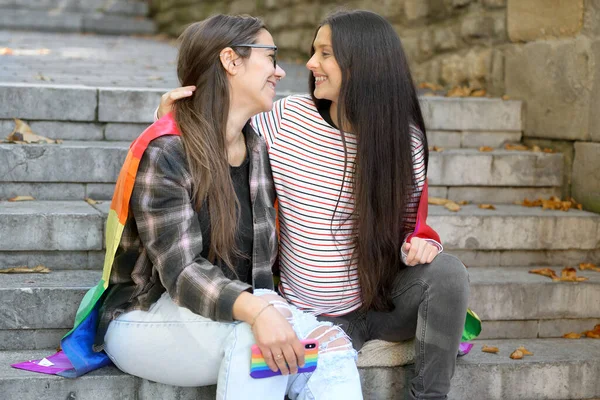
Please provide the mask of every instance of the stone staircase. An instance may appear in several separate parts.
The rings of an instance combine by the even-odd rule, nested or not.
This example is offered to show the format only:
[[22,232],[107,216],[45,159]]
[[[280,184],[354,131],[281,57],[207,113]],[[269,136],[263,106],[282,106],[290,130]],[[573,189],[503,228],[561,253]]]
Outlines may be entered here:
[[117,35],[142,34],[154,34],[156,30],[154,22],[146,18],[148,12],[148,3],[142,0],[0,0],[0,29],[45,31],[54,32],[75,32]]
[[[152,122],[152,113],[164,91],[177,85],[174,75],[175,50],[166,43],[143,38],[78,35],[73,33],[0,32],[0,48],[6,39],[14,54],[0,57],[0,138],[6,137],[13,129],[12,117],[26,120],[36,134],[63,140],[60,144],[0,144],[0,268],[43,265],[53,270],[48,274],[0,274],[0,392],[5,399],[214,399],[214,388],[177,388],[138,379],[109,367],[74,380],[11,369],[8,364],[49,355],[72,324],[81,296],[101,277],[104,225],[112,189],[130,141]],[[523,103],[516,100],[427,97],[421,99],[429,132],[430,145],[445,148],[430,153],[429,175],[431,196],[472,201],[456,213],[439,206],[430,206],[429,222],[441,234],[446,250],[459,256],[468,265],[471,279],[471,306],[484,321],[482,334],[471,353],[458,361],[450,399],[591,399],[600,397],[600,341],[591,339],[568,340],[560,338],[565,332],[590,330],[600,321],[600,273],[582,270],[577,273],[590,279],[579,283],[556,282],[527,272],[537,266],[553,266],[558,274],[565,265],[600,261],[600,215],[578,210],[565,212],[523,207],[513,204],[517,200],[560,194],[564,172],[562,154],[503,150],[503,143],[521,140]],[[361,370],[365,399],[402,399],[413,370],[411,366],[400,368],[365,368]],[[279,88],[280,95],[305,90],[306,74],[302,65],[284,65],[288,75]],[[522,360],[511,360],[508,355],[521,344],[535,354]],[[18,195],[33,195],[34,201],[12,203],[5,200]],[[500,347],[500,354],[481,353],[483,343]],[[38,7],[70,3],[58,1],[30,1]],[[496,210],[478,209],[477,203],[494,203]],[[0,7],[24,6],[24,1],[3,2]],[[479,146],[493,146],[493,151],[479,152]],[[93,205],[84,201],[84,197],[102,201]],[[35,54],[40,47],[51,51],[46,54]],[[133,3],[113,2],[113,8]]]

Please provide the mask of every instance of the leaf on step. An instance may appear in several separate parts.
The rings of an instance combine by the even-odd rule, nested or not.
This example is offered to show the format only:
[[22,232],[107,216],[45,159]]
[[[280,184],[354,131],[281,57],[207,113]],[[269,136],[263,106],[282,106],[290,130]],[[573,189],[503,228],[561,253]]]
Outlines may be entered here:
[[562,276],[558,279],[561,281],[570,282],[579,282],[588,280],[588,278],[584,277],[579,277],[578,278],[576,269],[571,267],[566,267],[562,270],[561,275]]
[[7,200],[10,202],[29,201],[35,200],[32,196],[16,196]]
[[598,339],[600,339],[600,324],[596,324],[593,330],[583,332],[582,335],[584,335],[589,338]]
[[510,97],[507,95],[503,95],[501,98],[506,101],[506,100],[510,100]]
[[542,206],[542,199],[532,200],[525,198],[523,202],[521,203],[520,204],[527,207],[537,207]]
[[496,210],[495,206],[491,204],[480,204],[479,203],[478,208],[482,209],[495,210]]
[[543,151],[544,153],[548,153],[550,154],[555,153],[557,152],[553,149],[549,148],[544,148]]
[[91,205],[102,204],[102,201],[92,200],[94,199],[88,198],[87,197],[83,199],[87,202],[87,203]]
[[38,73],[35,77],[35,79],[43,81],[52,81],[52,78],[50,78],[46,76],[41,73]]
[[470,204],[470,201],[464,200],[457,202],[457,204],[461,205],[461,206]]
[[507,143],[504,147],[505,150],[514,151],[526,151],[530,150],[528,146],[521,144],[516,144]]
[[572,339],[579,339],[581,338],[581,334],[575,332],[571,332],[566,334],[565,335],[564,333],[563,338]]
[[559,278],[556,274],[555,271],[549,268],[542,268],[538,269],[530,270],[529,273],[534,274],[536,274],[544,276],[549,277],[553,280],[559,280]]
[[534,354],[526,349],[524,346],[521,346],[516,349],[520,351],[524,354],[522,355],[526,355],[529,356],[529,355],[533,356]]
[[480,148],[479,146],[479,151],[482,152],[490,152],[494,150],[495,149],[489,146],[481,146]]
[[5,47],[1,47],[0,50],[0,56],[7,55],[13,55],[14,53],[14,52],[11,48]]
[[486,90],[482,89],[476,89],[478,90],[473,90],[470,95],[472,97],[485,97],[487,93]]
[[448,201],[445,205],[444,203],[444,207],[450,211],[454,212],[458,212],[461,208],[456,202],[452,201]]
[[418,88],[423,89],[428,89],[434,91],[442,91],[444,88],[438,84],[427,82],[423,82],[418,85]]
[[470,96],[471,92],[471,89],[467,87],[455,87],[451,89],[446,93],[447,98],[448,97],[466,97]]
[[9,143],[29,144],[36,143],[56,143],[56,141],[36,134],[32,131],[29,125],[23,121],[19,119],[15,118],[15,127],[13,131],[6,139]]
[[522,359],[524,356],[523,352],[520,350],[518,349],[514,351],[510,356],[511,359],[516,359],[514,360]]
[[23,266],[21,267],[17,267],[5,269],[0,269],[0,273],[9,274],[32,273],[50,273],[51,271],[50,269],[44,266],[40,265],[37,266],[32,268]]
[[450,200],[444,198],[430,197],[428,199],[428,204],[433,205],[444,205],[450,201]]
[[595,264],[589,263],[580,263],[579,265],[579,269],[583,271],[584,270],[590,270],[598,272],[600,272],[600,267],[596,266]]
[[445,149],[437,146],[433,146],[429,148],[430,151],[439,152],[443,152],[444,150]]
[[491,353],[497,353],[499,352],[499,348],[494,346],[491,346],[483,345],[482,350],[482,352]]

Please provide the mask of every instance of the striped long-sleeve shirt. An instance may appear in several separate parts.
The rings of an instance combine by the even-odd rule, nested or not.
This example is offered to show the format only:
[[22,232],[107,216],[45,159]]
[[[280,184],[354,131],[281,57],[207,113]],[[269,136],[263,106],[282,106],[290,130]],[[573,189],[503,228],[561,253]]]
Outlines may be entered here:
[[[348,170],[344,183],[344,149],[339,130],[328,124],[320,115],[309,95],[287,97],[275,103],[272,111],[255,116],[252,121],[254,128],[266,140],[279,204],[280,243],[279,256],[281,275],[280,290],[287,300],[301,309],[319,314],[332,315],[343,315],[359,308],[362,304],[356,266],[351,257],[354,248],[351,235],[352,220],[347,217],[353,212],[353,200],[348,175],[355,158],[357,149],[356,136],[346,132]],[[414,177],[416,184],[407,208],[406,222],[410,229],[414,229],[422,191],[426,181],[423,140],[423,132],[412,126],[411,133]],[[336,225],[332,232],[332,216]],[[442,245],[433,240],[440,250]]]

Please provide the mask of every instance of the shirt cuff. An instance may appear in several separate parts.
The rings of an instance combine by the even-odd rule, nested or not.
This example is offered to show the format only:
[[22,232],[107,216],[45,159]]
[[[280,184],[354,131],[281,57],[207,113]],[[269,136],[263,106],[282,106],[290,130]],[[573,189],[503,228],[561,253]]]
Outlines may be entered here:
[[[423,240],[424,240],[437,247],[438,249],[438,254],[439,254],[444,251],[443,250],[443,245],[435,240],[433,239],[424,238]],[[403,249],[404,249],[404,244],[406,244],[406,239],[401,247],[401,258],[403,263],[406,264],[407,254]]]
[[232,280],[222,289],[216,306],[217,308],[215,318],[218,321],[227,321],[229,322],[233,321],[233,305],[241,293],[245,291],[252,292],[252,286],[246,283],[240,281]]

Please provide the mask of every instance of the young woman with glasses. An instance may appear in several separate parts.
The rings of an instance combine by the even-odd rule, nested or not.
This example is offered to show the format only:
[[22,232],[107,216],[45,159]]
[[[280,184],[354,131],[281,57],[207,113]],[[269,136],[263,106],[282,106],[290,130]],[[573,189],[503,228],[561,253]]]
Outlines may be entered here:
[[[254,116],[251,124],[264,139],[268,148],[279,205],[280,242],[279,265],[281,275],[280,294],[296,307],[342,326],[358,350],[369,339],[397,341],[415,338],[416,354],[415,375],[410,384],[410,399],[445,399],[449,390],[465,320],[469,291],[467,270],[458,259],[443,252],[437,234],[426,225],[427,201],[426,178],[428,151],[424,122],[404,51],[398,35],[384,18],[369,11],[343,11],[328,16],[316,31],[308,63],[310,95],[290,96],[275,103],[272,111]],[[183,87],[165,94],[159,108],[160,115],[180,98],[191,95],[195,87]]]
[[[354,349],[342,330],[288,304],[274,292],[272,269],[277,253],[275,194],[266,146],[248,122],[256,113],[272,110],[276,84],[286,73],[276,65],[274,40],[258,18],[219,15],[189,26],[182,35],[177,70],[181,84],[197,86],[195,95],[178,101],[170,113],[147,129],[136,141],[148,141],[138,168],[129,205],[130,210],[112,268],[109,285],[102,303],[96,346],[104,349],[115,365],[125,372],[151,381],[178,386],[200,386],[217,384],[217,399],[281,400],[286,394],[293,399],[362,399]],[[317,369],[311,374],[297,374],[298,367],[304,365],[304,348],[299,339],[316,338],[321,345]],[[264,379],[250,377],[251,346],[256,343],[271,370],[280,371],[283,375]]]

